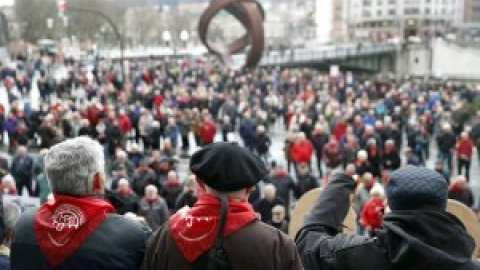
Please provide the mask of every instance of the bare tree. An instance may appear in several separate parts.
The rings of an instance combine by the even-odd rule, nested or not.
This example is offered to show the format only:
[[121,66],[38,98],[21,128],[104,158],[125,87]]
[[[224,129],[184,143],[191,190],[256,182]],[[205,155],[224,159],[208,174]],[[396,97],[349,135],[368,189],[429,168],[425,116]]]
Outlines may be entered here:
[[129,9],[126,14],[125,19],[126,26],[128,39],[132,40],[134,44],[135,43],[143,44],[143,45],[152,43],[155,39],[155,35],[158,34],[157,29],[157,25],[161,19],[160,13],[156,10],[151,7],[143,6]]
[[[69,12],[70,22],[68,32],[73,35],[77,36],[83,40],[94,40],[99,33],[102,26],[106,24],[105,20],[96,14],[91,14],[83,12]],[[69,5],[73,7],[82,7],[97,10],[103,12],[112,19],[119,29],[123,29],[123,21],[125,9],[111,1],[99,0],[70,0]]]
[[57,17],[56,6],[56,2],[53,0],[15,0],[15,7],[16,15],[19,21],[23,23],[23,31],[22,36],[24,40],[31,42],[35,42],[39,39],[48,37],[53,38],[54,34],[54,30],[47,27],[47,18],[53,18]]
[[[68,24],[66,28],[63,21],[58,15],[57,4],[55,0],[15,0],[15,9],[17,18],[24,26],[22,36],[23,39],[30,42],[36,42],[38,39],[47,38],[57,39],[71,35],[77,36],[81,40],[93,40],[105,23],[104,19],[94,14],[75,12],[67,12],[68,20]],[[101,11],[113,19],[119,28],[123,29],[123,21],[125,9],[123,6],[119,5],[112,1],[100,0],[69,0],[68,5],[72,7],[84,7]],[[50,30],[47,26],[47,18],[51,18],[55,20],[54,28]]]

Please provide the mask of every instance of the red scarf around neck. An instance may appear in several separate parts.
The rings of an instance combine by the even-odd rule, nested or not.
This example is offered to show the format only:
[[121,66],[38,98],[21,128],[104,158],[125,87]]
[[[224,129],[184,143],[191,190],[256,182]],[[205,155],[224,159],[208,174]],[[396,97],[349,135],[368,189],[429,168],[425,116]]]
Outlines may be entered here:
[[[206,252],[212,248],[216,240],[218,229],[218,225],[220,221],[220,212],[221,204],[218,198],[211,195],[204,195],[199,200],[194,207],[185,211],[180,211],[171,218],[169,222],[169,228],[176,243],[183,255],[188,262],[193,262]],[[226,224],[224,237],[226,237],[246,226],[257,219],[257,215],[253,210],[248,201],[239,202],[233,200],[229,200],[229,211]]]
[[55,196],[55,203],[51,204],[44,204],[36,214],[34,227],[39,246],[43,254],[51,265],[55,267],[59,265],[66,259],[74,253],[86,239],[106,218],[108,213],[112,213],[116,211],[107,201],[90,197],[86,198],[80,198],[65,196]]

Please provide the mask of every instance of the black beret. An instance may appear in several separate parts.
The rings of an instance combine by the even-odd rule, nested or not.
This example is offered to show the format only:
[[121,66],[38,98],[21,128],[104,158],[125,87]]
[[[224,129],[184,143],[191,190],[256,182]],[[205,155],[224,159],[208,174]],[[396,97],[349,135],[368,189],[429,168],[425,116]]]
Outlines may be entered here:
[[208,186],[215,190],[223,192],[229,192],[238,191],[244,188],[250,187],[255,185],[267,175],[268,171],[263,161],[246,148],[242,147],[235,143],[220,142],[209,145],[194,153],[190,161],[190,170],[202,181]]

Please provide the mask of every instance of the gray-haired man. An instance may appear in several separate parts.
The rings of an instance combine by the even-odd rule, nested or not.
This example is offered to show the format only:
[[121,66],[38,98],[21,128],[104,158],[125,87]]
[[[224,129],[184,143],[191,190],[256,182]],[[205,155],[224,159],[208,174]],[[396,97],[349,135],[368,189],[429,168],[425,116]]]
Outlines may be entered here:
[[129,220],[113,213],[115,209],[106,201],[101,198],[105,191],[104,155],[101,145],[97,142],[85,137],[79,137],[56,145],[51,148],[45,158],[46,172],[56,199],[53,204],[46,204],[36,211],[27,212],[18,223],[16,236],[13,241],[11,259],[12,269],[103,269],[138,269],[142,261],[146,242],[151,232],[134,221]]

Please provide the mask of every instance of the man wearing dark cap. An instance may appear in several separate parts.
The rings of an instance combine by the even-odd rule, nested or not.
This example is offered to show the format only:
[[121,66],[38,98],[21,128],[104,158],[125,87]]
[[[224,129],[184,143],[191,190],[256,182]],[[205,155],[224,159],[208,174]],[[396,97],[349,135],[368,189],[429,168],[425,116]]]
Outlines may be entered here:
[[289,239],[280,231],[261,222],[249,203],[248,198],[254,186],[267,175],[267,170],[262,161],[247,149],[231,143],[215,143],[207,146],[193,155],[190,162],[190,169],[195,175],[202,195],[193,208],[181,210],[170,219],[168,223],[161,227],[157,232],[147,252],[142,269],[147,270],[154,270],[158,269],[171,270],[198,269],[265,270],[283,269],[287,270],[302,269],[299,257],[293,241]]
[[352,270],[377,269],[388,270],[392,269],[425,270],[429,269],[442,270],[460,269],[465,270],[480,269],[471,259],[475,246],[473,239],[469,236],[460,220],[446,211],[448,185],[443,176],[436,172],[422,167],[407,166],[394,172],[386,189],[387,197],[391,212],[384,216],[382,227],[376,231],[373,238],[355,235],[342,234],[342,224],[349,210],[350,195],[355,189],[356,184],[352,176],[353,172],[340,173],[335,175],[331,183],[327,186],[306,218],[303,227],[297,235],[296,241],[302,260],[303,265],[306,270],[320,269],[345,269]]

